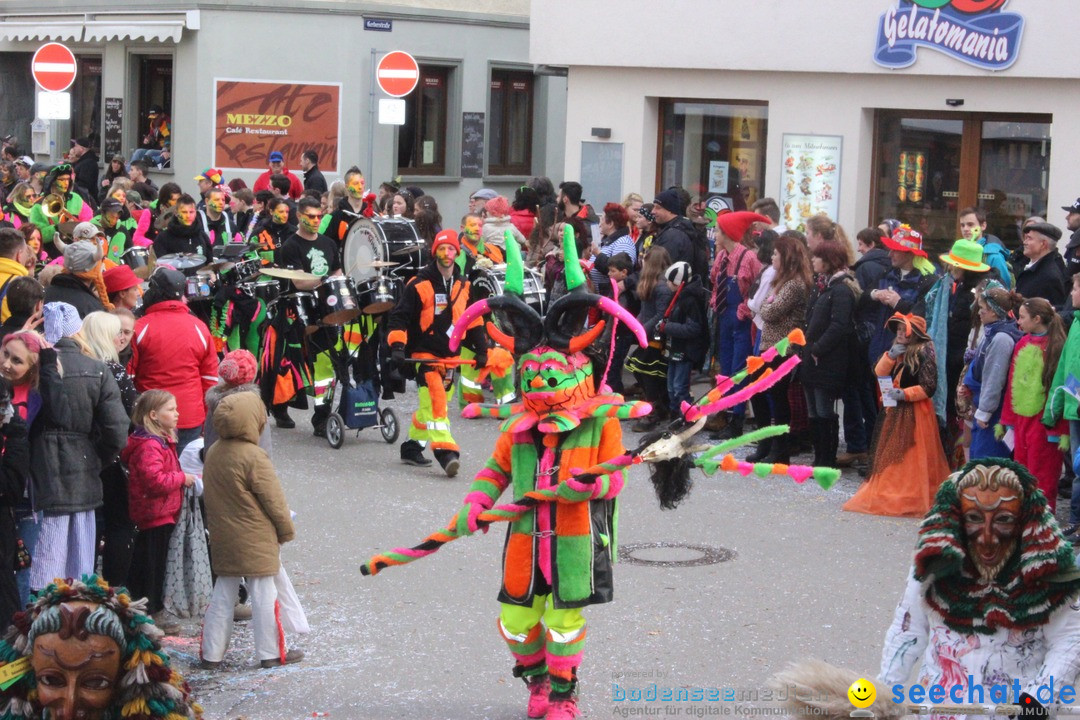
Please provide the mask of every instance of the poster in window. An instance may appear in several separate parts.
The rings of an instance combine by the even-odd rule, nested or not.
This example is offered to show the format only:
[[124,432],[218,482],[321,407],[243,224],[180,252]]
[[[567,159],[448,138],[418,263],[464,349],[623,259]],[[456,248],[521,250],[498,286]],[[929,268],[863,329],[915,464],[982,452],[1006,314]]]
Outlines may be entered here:
[[760,139],[760,119],[752,117],[737,117],[732,118],[732,124],[731,137],[734,142],[739,143],[757,143]]
[[339,154],[341,84],[290,83],[248,80],[216,79],[215,101],[214,165],[225,170],[265,169],[270,151],[283,152],[286,167],[297,171],[303,151],[311,149],[318,153],[320,169],[326,172],[338,172]]
[[926,163],[926,156],[925,152],[903,151],[899,155],[897,171],[898,181],[897,197],[900,202],[907,202],[918,203],[922,202],[925,191]]
[[736,147],[731,150],[731,166],[729,171],[734,177],[736,183],[742,194],[744,200],[748,206],[756,202],[759,196],[759,151],[755,148],[744,148]]
[[726,194],[728,192],[729,180],[729,173],[730,163],[723,161],[709,161],[708,193]]
[[788,228],[804,232],[807,219],[822,212],[832,219],[837,218],[839,203],[840,163],[842,152],[842,136],[802,135],[784,134],[782,151],[783,163],[780,197],[782,221]]

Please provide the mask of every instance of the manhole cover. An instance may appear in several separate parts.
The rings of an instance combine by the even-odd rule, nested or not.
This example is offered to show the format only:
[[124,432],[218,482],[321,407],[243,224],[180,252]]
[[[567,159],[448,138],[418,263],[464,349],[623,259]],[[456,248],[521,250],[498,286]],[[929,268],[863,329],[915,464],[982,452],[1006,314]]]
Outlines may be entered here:
[[716,564],[732,560],[735,556],[735,552],[725,548],[694,544],[665,542],[654,542],[652,543],[634,543],[620,546],[618,550],[618,561],[637,565],[661,567],[686,567]]

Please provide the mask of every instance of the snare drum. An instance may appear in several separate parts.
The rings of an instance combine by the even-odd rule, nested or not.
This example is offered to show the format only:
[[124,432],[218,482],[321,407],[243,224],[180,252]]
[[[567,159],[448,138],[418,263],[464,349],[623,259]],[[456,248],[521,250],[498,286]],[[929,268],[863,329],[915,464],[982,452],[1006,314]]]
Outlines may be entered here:
[[346,276],[334,276],[325,278],[315,291],[319,304],[319,310],[323,324],[334,325],[343,325],[362,314],[352,284],[352,280]]
[[201,269],[186,277],[185,295],[190,301],[195,300],[210,300],[216,292],[217,288],[217,280],[212,271]]
[[382,275],[377,278],[368,282],[358,290],[360,304],[365,314],[375,315],[387,312],[394,308],[401,296],[404,285],[401,279],[393,276]]
[[250,258],[236,260],[227,270],[222,270],[222,278],[224,282],[233,283],[237,283],[246,281],[258,275],[262,264],[261,258]]
[[309,334],[318,330],[317,320],[318,305],[315,295],[309,292],[295,292],[280,295],[275,302],[278,312],[284,312],[296,322],[305,328],[305,333]]
[[[525,269],[523,279],[523,301],[535,310],[542,318],[545,314],[547,305],[546,293],[541,276],[536,272],[530,269]],[[480,270],[478,275],[472,283],[473,287],[478,290],[480,295],[488,297],[502,295],[504,291],[506,265],[498,265],[488,270]]]
[[254,281],[241,283],[237,285],[238,289],[251,297],[261,300],[265,305],[269,306],[277,300],[280,294],[280,284],[278,280],[266,282],[256,282]]
[[132,246],[121,254],[121,262],[131,268],[135,275],[141,279],[146,279],[149,275],[149,258],[150,252],[149,247],[137,246]]

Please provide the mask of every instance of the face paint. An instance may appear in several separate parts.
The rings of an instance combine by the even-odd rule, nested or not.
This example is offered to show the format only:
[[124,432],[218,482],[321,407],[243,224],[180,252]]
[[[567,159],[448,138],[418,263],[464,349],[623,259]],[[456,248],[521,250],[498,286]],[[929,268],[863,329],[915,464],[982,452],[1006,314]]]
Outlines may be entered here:
[[289,215],[289,207],[285,204],[281,204],[275,208],[271,215],[274,223],[277,224],[282,225],[287,223]]
[[479,237],[482,230],[482,219],[475,217],[468,217],[465,222],[463,230],[464,234],[471,240],[474,240]]
[[436,257],[439,265],[444,268],[448,268],[453,265],[458,253],[456,249],[452,245],[443,243],[445,244],[440,245],[436,252]]
[[185,226],[190,226],[194,223],[196,216],[196,207],[193,205],[186,205],[178,207],[176,215],[180,222]]
[[111,228],[115,227],[119,219],[119,213],[114,211],[110,211],[103,213],[103,220],[105,226]]
[[306,211],[299,214],[299,224],[302,229],[309,233],[317,233],[322,219],[322,213],[315,211]]
[[223,194],[217,193],[213,193],[207,197],[207,207],[212,211],[218,213],[223,212],[225,203]]
[[347,190],[348,194],[352,197],[358,199],[363,197],[365,189],[365,180],[363,176],[357,175],[353,175],[348,179]]
[[111,197],[117,200],[122,204],[126,204],[127,200],[125,191],[121,189],[117,189],[111,193],[110,197]]
[[180,196],[170,196],[167,200],[165,204],[165,208],[170,208],[175,206]]
[[591,362],[581,353],[567,355],[547,347],[540,347],[523,356],[520,362],[520,385],[526,409],[541,415],[562,409],[574,407],[595,394],[593,383]]
[[976,487],[969,487],[961,490],[960,508],[968,541],[968,548],[973,561],[984,581],[991,581],[1014,552],[1020,531],[1019,516],[1021,505],[1020,494],[1014,489],[1001,484],[997,490],[981,490]]
[[70,187],[71,177],[66,175],[61,175],[56,178],[53,185],[55,190],[62,194],[67,193]]

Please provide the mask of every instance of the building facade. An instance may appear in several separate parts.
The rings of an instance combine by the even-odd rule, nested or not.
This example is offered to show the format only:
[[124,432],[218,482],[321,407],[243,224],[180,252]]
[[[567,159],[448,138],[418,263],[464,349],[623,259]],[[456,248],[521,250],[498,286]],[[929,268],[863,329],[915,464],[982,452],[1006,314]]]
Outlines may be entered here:
[[574,3],[574,25],[581,28],[602,27],[608,41],[596,42],[586,33],[568,33],[557,1],[532,2],[531,58],[534,63],[568,68],[566,178],[581,177],[585,185],[607,176],[603,199],[614,199],[632,190],[648,194],[677,183],[703,198],[720,197],[737,207],[763,196],[777,199],[788,227],[797,228],[814,212],[828,212],[851,232],[893,216],[923,230],[936,250],[957,237],[956,210],[977,205],[988,213],[991,231],[1017,247],[1019,225],[1026,216],[1041,215],[1064,228],[1064,207],[1080,196],[1080,167],[1075,162],[1080,143],[1080,94],[1076,90],[1080,50],[1065,19],[1073,8],[1063,0],[821,0],[811,3],[676,0],[663,6],[631,0],[614,9],[603,1]]
[[[7,2],[0,13],[0,132],[13,134],[39,161],[56,161],[75,137],[91,137],[104,164],[113,153],[130,158],[149,128],[149,109],[159,105],[171,119],[171,163],[153,174],[157,184],[171,180],[194,190],[193,177],[205,167],[223,168],[227,180],[239,176],[249,184],[266,169],[269,151],[282,150],[288,167],[297,172],[302,151],[316,148],[327,181],[338,179],[352,164],[360,167],[372,186],[395,177],[435,194],[445,209],[463,208],[470,192],[485,185],[510,193],[532,174],[562,174],[566,78],[536,74],[528,58],[528,0],[484,0],[467,5],[437,0],[393,3],[283,1],[240,3],[211,0],[165,6],[144,2],[45,2]],[[72,89],[71,121],[35,121],[34,84],[30,75],[31,53],[50,39],[65,43],[75,52],[80,70]],[[378,88],[375,68],[382,57],[395,49],[410,53],[419,63],[418,86],[393,112],[380,116],[380,101],[392,99]]]

